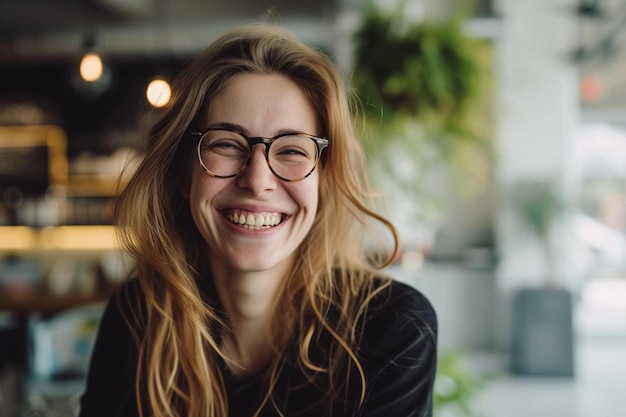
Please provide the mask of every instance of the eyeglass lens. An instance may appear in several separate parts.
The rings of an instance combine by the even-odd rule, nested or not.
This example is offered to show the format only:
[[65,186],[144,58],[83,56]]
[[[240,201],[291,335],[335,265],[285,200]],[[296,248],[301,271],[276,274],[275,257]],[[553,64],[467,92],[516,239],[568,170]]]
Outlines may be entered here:
[[[235,132],[224,130],[212,130],[205,133],[199,142],[198,154],[205,169],[215,176],[224,177],[234,176],[244,169],[251,153],[249,142],[246,138]],[[315,167],[318,156],[318,149],[314,140],[304,135],[292,134],[273,139],[267,153],[267,160],[272,171],[281,178],[288,180],[299,180],[305,178]]]

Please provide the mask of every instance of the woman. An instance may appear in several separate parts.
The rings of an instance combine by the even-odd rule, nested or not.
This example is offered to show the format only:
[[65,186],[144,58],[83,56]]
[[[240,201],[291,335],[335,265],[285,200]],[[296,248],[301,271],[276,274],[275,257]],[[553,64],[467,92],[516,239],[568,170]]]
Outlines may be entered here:
[[109,304],[101,322],[85,392],[81,400],[81,416],[221,416],[431,416],[432,392],[436,359],[436,316],[429,302],[416,290],[381,276],[366,254],[362,235],[372,219],[386,226],[396,242],[388,260],[398,252],[394,226],[367,207],[368,192],[363,183],[363,155],[352,127],[345,89],[335,68],[327,58],[278,29],[259,25],[237,29],[224,35],[190,63],[174,85],[176,96],[170,108],[153,130],[151,147],[125,190],[120,194],[116,214],[119,232],[137,264],[136,279],[130,280]]

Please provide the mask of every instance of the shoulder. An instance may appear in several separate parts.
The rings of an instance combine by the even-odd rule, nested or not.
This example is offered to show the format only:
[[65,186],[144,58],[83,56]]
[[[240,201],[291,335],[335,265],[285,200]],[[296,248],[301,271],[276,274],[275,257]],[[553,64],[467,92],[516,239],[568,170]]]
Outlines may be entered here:
[[[110,298],[105,309],[101,322],[101,331],[123,329],[131,330],[131,327],[136,328],[139,318],[143,315],[144,305],[141,288],[137,279],[133,278],[123,283],[114,293]],[[129,323],[133,323],[132,327]]]
[[139,282],[138,278],[130,278],[121,285],[114,294],[110,301],[113,303],[117,303],[119,307],[125,310],[130,309],[137,305],[137,301],[143,299],[143,291]]
[[363,320],[361,339],[357,353],[366,381],[367,395],[360,415],[370,417],[381,417],[393,415],[412,417],[432,415],[432,394],[436,372],[437,354],[437,318],[434,308],[425,295],[415,288],[403,283],[392,280],[372,299]]
[[143,310],[138,302],[140,291],[138,283],[133,279],[124,283],[110,298],[106,306],[98,327],[98,333],[94,350],[98,357],[108,357],[111,355],[115,355],[126,358],[136,346],[136,338],[143,327],[139,319],[142,315]]
[[79,416],[138,416],[137,407],[135,402],[134,383],[138,358],[135,337],[139,327],[133,320],[133,315],[137,310],[135,301],[140,293],[138,284],[134,279],[123,284],[109,300],[99,324],[98,334],[93,347],[85,388],[80,400],[80,411]]
[[373,372],[380,366],[386,367],[390,361],[408,366],[417,359],[426,363],[431,362],[436,355],[437,345],[437,318],[435,310],[427,297],[417,289],[406,284],[391,280],[371,301],[361,320],[361,336],[358,349],[360,358],[367,364],[373,365]]
[[411,326],[436,335],[437,329],[437,319],[436,312],[427,297],[417,289],[399,281],[390,280],[370,302],[365,320],[365,327],[367,332],[379,333],[379,331],[388,332]]

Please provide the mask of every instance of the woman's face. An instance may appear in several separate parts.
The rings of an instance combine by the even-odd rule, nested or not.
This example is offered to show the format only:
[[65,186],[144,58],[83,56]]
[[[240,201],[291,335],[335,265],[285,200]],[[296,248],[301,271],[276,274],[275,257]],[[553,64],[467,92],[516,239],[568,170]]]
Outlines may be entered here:
[[[198,161],[194,158],[189,196],[191,212],[196,226],[208,244],[213,272],[221,271],[228,272],[275,271],[282,274],[290,267],[296,249],[312,227],[318,204],[318,169],[305,179],[298,182],[286,182],[275,176],[267,164],[264,145],[254,145],[252,160],[244,171],[232,178],[215,178],[206,173]],[[319,135],[316,114],[301,89],[289,79],[281,75],[241,74],[233,77],[226,83],[200,116],[204,128],[219,125],[235,126],[249,137],[272,137],[285,132],[300,132]],[[261,220],[264,225],[260,227],[239,224],[242,216],[247,220],[252,216],[257,224]]]

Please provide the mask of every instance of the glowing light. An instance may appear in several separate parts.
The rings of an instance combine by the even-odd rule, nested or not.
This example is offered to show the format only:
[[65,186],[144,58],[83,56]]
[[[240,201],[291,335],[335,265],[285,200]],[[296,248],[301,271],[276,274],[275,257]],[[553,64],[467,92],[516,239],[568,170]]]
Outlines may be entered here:
[[580,82],[580,89],[582,98],[584,102],[588,103],[592,103],[598,101],[601,97],[603,92],[602,85],[599,79],[595,77],[588,75],[583,78]]
[[93,52],[91,53],[87,53],[82,59],[80,65],[80,74],[82,78],[86,81],[91,82],[97,81],[102,76],[104,68],[102,61],[99,55]]
[[158,78],[151,81],[148,86],[146,92],[146,96],[148,101],[152,106],[157,107],[162,107],[168,104],[171,98],[171,88],[168,82],[163,79]]

